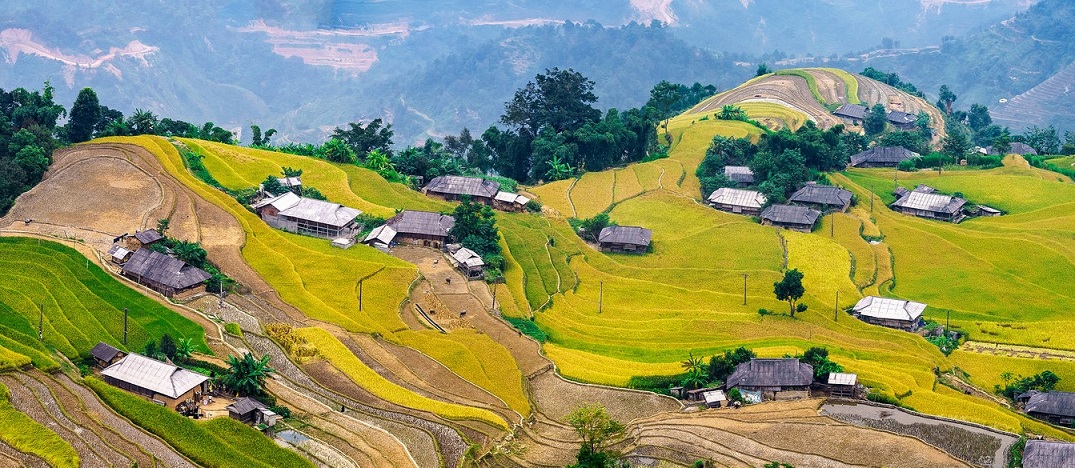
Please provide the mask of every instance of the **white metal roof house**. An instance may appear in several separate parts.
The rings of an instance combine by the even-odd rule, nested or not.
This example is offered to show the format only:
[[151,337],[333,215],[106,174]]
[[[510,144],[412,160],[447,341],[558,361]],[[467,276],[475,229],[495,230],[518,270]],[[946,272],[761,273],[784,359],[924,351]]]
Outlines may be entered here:
[[498,191],[493,200],[493,204],[495,208],[505,211],[521,211],[525,210],[526,205],[530,202],[529,198],[515,193],[500,191]]
[[867,296],[859,301],[852,309],[852,314],[859,319],[871,324],[910,331],[916,331],[922,324],[922,315],[927,305],[919,302],[871,296]]
[[453,252],[453,247],[449,247],[449,251],[456,266],[465,276],[469,280],[481,279],[485,276],[483,269],[485,264],[481,257],[473,251],[467,248],[453,244],[459,247],[455,247]]
[[759,215],[762,207],[767,201],[766,197],[761,193],[756,191],[728,188],[720,188],[713,192],[707,199],[707,203],[716,209],[737,214],[742,214],[755,216]]
[[192,398],[196,391],[205,391],[208,377],[179,367],[138,354],[131,353],[101,371],[106,382],[114,386],[142,395],[155,402],[173,409],[180,403]]
[[266,199],[254,205],[253,209],[270,225],[281,230],[324,238],[333,239],[353,236],[357,226],[355,220],[362,212],[356,209],[329,202],[303,197],[288,192],[282,195]]
[[912,191],[906,192],[895,202],[890,206],[893,210],[901,213],[920,217],[929,218],[952,222],[958,222],[963,218],[962,211],[967,202],[965,199],[942,194],[928,186],[920,185]]

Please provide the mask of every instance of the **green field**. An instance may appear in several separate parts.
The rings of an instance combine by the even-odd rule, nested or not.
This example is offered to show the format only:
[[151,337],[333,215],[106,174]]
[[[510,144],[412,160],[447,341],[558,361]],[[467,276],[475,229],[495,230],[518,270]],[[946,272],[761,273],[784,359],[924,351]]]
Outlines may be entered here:
[[[89,350],[101,340],[121,349],[140,350],[149,340],[158,340],[165,332],[177,339],[190,337],[201,351],[208,352],[202,327],[121,283],[72,248],[54,242],[35,239],[0,237],[0,347],[28,357],[38,367],[48,371],[57,365],[38,339],[38,324],[43,323],[44,344],[73,359],[88,355]],[[126,307],[129,312],[128,346],[123,346],[123,311]],[[44,321],[40,323],[40,315],[43,310]]]

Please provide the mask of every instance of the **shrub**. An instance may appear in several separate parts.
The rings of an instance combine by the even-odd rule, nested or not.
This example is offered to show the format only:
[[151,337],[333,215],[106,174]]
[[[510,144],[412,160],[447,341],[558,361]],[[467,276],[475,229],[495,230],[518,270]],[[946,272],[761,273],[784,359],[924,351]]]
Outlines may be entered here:
[[548,339],[548,334],[539,328],[533,321],[521,318],[505,317],[506,320],[522,333],[533,338],[541,343],[545,343]]
[[225,324],[225,331],[229,334],[240,337],[241,338],[243,336],[242,331],[238,323],[230,322]]
[[916,169],[916,165],[914,160],[907,159],[909,160],[904,160],[899,162],[897,167],[901,171],[907,172],[911,172]]
[[542,209],[543,205],[539,202],[535,200],[530,200],[525,206],[526,210],[533,213],[540,213]]
[[677,375],[637,376],[630,377],[627,384],[627,388],[649,391],[660,394],[669,395],[671,387],[679,386],[686,374],[679,374]]

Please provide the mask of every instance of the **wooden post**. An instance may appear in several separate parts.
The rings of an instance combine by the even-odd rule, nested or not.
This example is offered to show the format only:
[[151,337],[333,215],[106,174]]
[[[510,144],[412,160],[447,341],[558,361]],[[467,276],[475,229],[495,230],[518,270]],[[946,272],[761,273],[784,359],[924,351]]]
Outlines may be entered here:
[[836,301],[834,305],[834,321],[838,322],[838,318],[839,314],[838,315],[839,307],[839,291],[837,288],[836,295]]
[[598,313],[601,314],[603,310],[603,281],[599,281],[599,309]]
[[363,286],[364,278],[359,280],[359,311],[363,311]]
[[126,347],[128,339],[128,308],[125,307],[124,310],[123,336],[123,343]]
[[743,276],[744,280],[743,287],[743,306],[747,305],[747,282],[748,274],[744,272]]
[[830,237],[834,237],[834,221],[835,223],[834,213],[830,215]]
[[946,309],[946,324],[945,331],[946,335],[949,332],[950,328],[950,309]]
[[42,304],[38,304],[39,308],[39,330],[38,328],[39,336],[39,340],[43,340],[43,306]]
[[492,298],[492,308],[495,312],[496,308],[496,302],[497,286],[500,281],[500,279],[498,276],[494,281],[494,286]]
[[871,191],[871,201],[870,210],[871,214],[873,213],[874,205],[874,200],[875,196]]

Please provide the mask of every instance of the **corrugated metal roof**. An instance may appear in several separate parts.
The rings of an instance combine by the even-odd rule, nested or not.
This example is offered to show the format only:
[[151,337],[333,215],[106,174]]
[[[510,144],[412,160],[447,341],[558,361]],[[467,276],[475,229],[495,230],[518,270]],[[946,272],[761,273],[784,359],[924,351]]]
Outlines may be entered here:
[[1025,406],[1026,412],[1035,412],[1053,415],[1071,417],[1075,417],[1075,393],[1055,391],[1033,393]]
[[854,311],[864,316],[882,319],[890,319],[908,321],[918,320],[928,305],[918,302],[872,296],[867,296],[859,301],[854,307]]
[[854,155],[850,159],[851,166],[857,166],[866,163],[895,165],[904,160],[921,157],[919,154],[902,147],[896,146],[890,147],[874,147]]
[[914,123],[917,119],[916,115],[907,113],[900,111],[889,111],[887,114],[888,121],[898,125],[905,125]]
[[464,247],[461,247],[452,255],[455,260],[461,264],[470,267],[477,267],[485,265],[483,261],[479,255],[473,251]]
[[767,200],[765,196],[759,192],[755,191],[730,188],[720,188],[713,192],[708,199],[708,203],[737,206],[752,208],[759,208],[765,204]]
[[298,187],[302,185],[301,178],[299,177],[287,177],[283,178],[277,178],[278,182],[285,187]]
[[100,342],[92,348],[90,352],[91,356],[106,362],[110,361],[116,357],[121,351],[114,347],[103,342]]
[[[1022,142],[1011,142],[1009,151],[1006,154],[1033,155],[1038,155],[1037,151],[1032,147]],[[993,155],[997,155],[998,153],[992,145],[985,147],[986,153]]]
[[774,223],[787,224],[793,224],[814,225],[821,214],[820,211],[801,206],[787,205],[771,205],[764,210],[760,215],[761,219],[768,220]]
[[255,211],[267,206],[271,205],[278,210],[282,211],[295,205],[300,201],[301,197],[291,192],[286,192],[286,193],[273,197],[267,198],[253,205],[252,207]]
[[115,244],[109,249],[108,253],[111,257],[122,259],[133,252],[117,244]]
[[154,229],[148,229],[141,231],[137,231],[134,235],[137,240],[143,244],[149,244],[163,239],[163,236]]
[[793,202],[819,204],[838,207],[842,207],[850,203],[852,196],[851,192],[838,187],[814,184],[811,183],[806,185],[792,195],[789,200]]
[[209,379],[206,376],[180,368],[176,366],[140,355],[132,353],[100,372],[104,375],[175,399]]
[[710,404],[722,402],[727,400],[722,390],[712,390],[703,393],[703,397],[707,405]]
[[453,217],[438,213],[419,211],[408,211],[400,212],[385,223],[398,233],[403,234],[411,234],[426,235],[444,237],[449,236],[448,232],[454,225],[455,221]]
[[396,231],[386,224],[373,229],[362,242],[365,243],[377,242],[386,245],[390,245],[397,233]]
[[268,408],[264,403],[248,397],[244,397],[227,406],[226,409],[230,412],[234,412],[240,415],[244,415],[262,409],[266,409]]
[[813,367],[794,358],[776,359],[763,359],[753,358],[749,361],[738,365],[732,375],[727,379],[726,388],[731,388],[739,386],[755,387],[809,386],[813,380]]
[[433,179],[426,185],[425,190],[428,192],[457,195],[468,195],[478,197],[493,198],[499,190],[500,184],[497,182],[479,178],[456,176],[441,176]]
[[315,222],[336,227],[343,227],[350,223],[362,213],[360,210],[325,201],[308,198],[300,197],[298,202],[287,208],[280,210],[280,216]]
[[827,383],[830,385],[845,385],[849,386],[857,384],[857,374],[849,373],[829,373]]
[[1022,464],[1023,468],[1070,468],[1075,467],[1075,444],[1070,443],[1039,440],[1028,440],[1025,447],[1022,457]]
[[208,280],[210,276],[207,272],[187,264],[180,260],[158,252],[153,251],[147,248],[142,248],[135,252],[122,268],[123,272],[133,274],[176,289],[185,289]]
[[866,106],[854,104],[842,104],[837,110],[833,112],[834,115],[856,119],[864,119],[867,108]]
[[609,226],[602,229],[598,236],[598,242],[603,243],[630,244],[631,245],[648,246],[652,238],[652,231],[641,227],[633,226]]
[[958,213],[966,203],[966,200],[938,193],[929,193],[915,189],[895,202],[891,206],[919,210],[950,214]]
[[724,170],[724,174],[728,179],[738,183],[751,184],[756,180],[751,169],[747,166],[725,166]]

